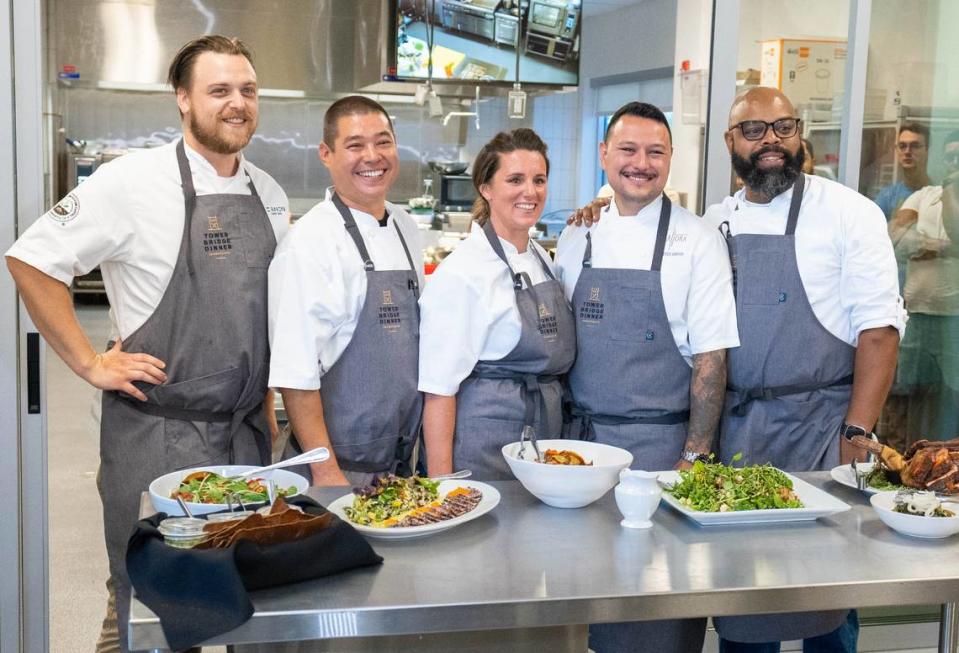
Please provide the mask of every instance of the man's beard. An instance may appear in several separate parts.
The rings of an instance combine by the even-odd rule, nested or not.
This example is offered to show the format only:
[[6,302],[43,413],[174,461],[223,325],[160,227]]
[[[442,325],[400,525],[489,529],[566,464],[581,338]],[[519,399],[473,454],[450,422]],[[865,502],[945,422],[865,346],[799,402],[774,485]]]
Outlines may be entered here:
[[219,132],[218,127],[225,130],[229,128],[221,127],[220,116],[215,117],[212,128],[207,128],[198,121],[196,114],[190,113],[190,129],[197,142],[213,152],[224,155],[235,154],[244,148],[251,139],[256,127],[256,119],[247,113],[241,114],[235,114],[229,117],[241,117],[246,118],[249,129],[245,132],[234,135],[232,139],[224,138]]
[[[748,159],[733,152],[731,157],[734,170],[743,181],[748,189],[770,200],[791,188],[801,172],[804,159],[804,153],[801,147],[794,156],[781,146],[771,145],[752,153]],[[759,168],[758,164],[760,156],[770,152],[780,153],[783,157],[783,165],[780,169],[765,171]]]

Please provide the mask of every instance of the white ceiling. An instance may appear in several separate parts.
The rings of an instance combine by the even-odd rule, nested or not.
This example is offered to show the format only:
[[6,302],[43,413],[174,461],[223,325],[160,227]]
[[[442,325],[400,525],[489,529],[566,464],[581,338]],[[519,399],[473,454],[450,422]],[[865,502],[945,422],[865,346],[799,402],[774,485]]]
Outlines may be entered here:
[[588,17],[598,15],[626,7],[641,1],[642,0],[582,0],[583,16]]

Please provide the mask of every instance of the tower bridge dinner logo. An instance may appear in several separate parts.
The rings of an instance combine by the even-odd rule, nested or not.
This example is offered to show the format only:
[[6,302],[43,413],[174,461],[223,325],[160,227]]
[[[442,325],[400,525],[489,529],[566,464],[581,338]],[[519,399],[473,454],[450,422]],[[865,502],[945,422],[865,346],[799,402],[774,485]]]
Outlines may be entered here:
[[73,220],[77,217],[79,210],[79,201],[74,193],[70,193],[59,201],[47,214],[51,218],[56,222],[63,225]]

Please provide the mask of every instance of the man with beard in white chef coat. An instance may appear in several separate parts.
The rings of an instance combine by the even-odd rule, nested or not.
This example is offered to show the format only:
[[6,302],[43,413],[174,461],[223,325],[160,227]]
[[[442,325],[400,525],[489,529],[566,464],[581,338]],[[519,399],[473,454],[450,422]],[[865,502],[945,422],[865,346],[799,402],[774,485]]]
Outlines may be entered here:
[[[97,651],[126,650],[130,588],[124,562],[127,539],[137,519],[140,496],[154,478],[178,468],[207,464],[268,462],[270,432],[264,412],[268,366],[266,293],[268,263],[288,224],[288,201],[275,180],[245,160],[241,152],[253,136],[258,120],[257,80],[249,49],[238,39],[209,34],[184,45],[171,63],[168,76],[180,111],[183,138],[159,148],[131,153],[101,167],[26,231],[5,255],[21,296],[41,334],[74,372],[102,391],[100,488],[110,569],[111,602]],[[77,322],[69,287],[73,278],[100,265],[111,309],[112,346],[98,354]]]
[[295,223],[271,265],[269,286],[271,359],[270,386],[281,390],[297,444],[302,451],[325,445],[332,453],[330,459],[301,470],[311,475],[314,485],[366,485],[376,473],[405,472],[419,430],[422,400],[417,390],[419,316],[417,302],[422,281],[421,246],[417,225],[405,211],[385,201],[400,169],[393,125],[384,107],[362,96],[349,96],[334,103],[326,112],[319,156],[332,175],[333,191]]
[[[567,226],[559,240],[556,259],[557,273],[573,306],[577,335],[577,358],[568,376],[573,418],[569,437],[591,440],[627,449],[633,454],[633,467],[652,471],[686,467],[710,454],[723,406],[726,381],[726,350],[739,344],[728,254],[722,236],[692,213],[672,203],[664,193],[673,150],[669,125],[662,111],[648,103],[632,102],[619,109],[612,117],[600,149],[600,159],[615,197],[603,212],[602,220],[590,227]],[[590,648],[598,653],[634,650],[641,641],[645,650],[685,652],[702,651],[706,619],[695,619],[591,625]]]
[[[733,268],[740,347],[730,351],[728,389],[719,444],[721,462],[729,463],[735,454],[743,453],[742,465],[769,463],[787,471],[824,470],[851,459],[854,451],[845,438],[872,431],[893,380],[898,344],[907,319],[898,292],[896,264],[883,213],[875,204],[847,187],[803,172],[798,118],[790,101],[779,90],[759,87],[742,94],[733,104],[725,137],[735,171],[745,181],[745,188],[705,212],[704,220],[727,236]],[[804,651],[855,651],[859,625],[854,609],[825,612],[715,618],[723,653],[779,651],[779,640],[805,639]]]

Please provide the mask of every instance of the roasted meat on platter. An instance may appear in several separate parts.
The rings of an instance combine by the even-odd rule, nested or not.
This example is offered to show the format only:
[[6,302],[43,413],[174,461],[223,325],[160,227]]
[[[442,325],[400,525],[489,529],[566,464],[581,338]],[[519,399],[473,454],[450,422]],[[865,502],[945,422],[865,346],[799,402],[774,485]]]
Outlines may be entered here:
[[881,444],[863,436],[857,435],[851,438],[852,443],[877,455],[888,469],[899,474],[903,485],[924,490],[928,490],[951,494],[959,494],[959,438],[946,441],[921,440],[914,443],[902,454],[890,447]]

